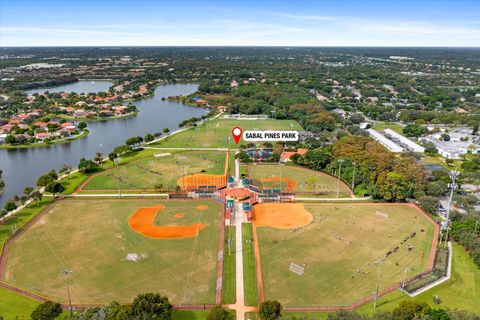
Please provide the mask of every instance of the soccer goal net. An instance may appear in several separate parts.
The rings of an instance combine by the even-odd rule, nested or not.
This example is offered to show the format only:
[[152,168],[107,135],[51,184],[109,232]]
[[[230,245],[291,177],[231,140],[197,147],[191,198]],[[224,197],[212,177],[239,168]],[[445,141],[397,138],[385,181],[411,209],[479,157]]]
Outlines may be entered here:
[[389,217],[388,214],[380,211],[376,211],[376,215],[383,218],[387,218]]
[[294,273],[298,275],[303,275],[305,270],[304,265],[303,266],[296,264],[292,262],[291,264],[290,262],[289,270]]

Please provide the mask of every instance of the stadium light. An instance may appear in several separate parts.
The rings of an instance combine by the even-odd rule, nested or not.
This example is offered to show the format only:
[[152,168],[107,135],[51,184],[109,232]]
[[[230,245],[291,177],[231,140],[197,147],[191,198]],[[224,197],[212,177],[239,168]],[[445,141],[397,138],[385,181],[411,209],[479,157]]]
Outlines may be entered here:
[[384,260],[379,260],[378,263],[379,267],[378,272],[377,282],[376,285],[376,289],[374,293],[374,308],[376,308],[377,304],[379,289],[380,280],[381,272],[381,268],[383,261]]
[[120,198],[121,196],[120,182],[119,169],[119,164],[122,159],[120,157],[116,157],[115,159],[114,157],[114,163],[117,167],[117,176],[118,190],[118,194]]
[[355,186],[355,176],[356,162],[351,163],[353,164],[353,170],[352,185],[352,191],[354,190]]
[[70,318],[72,318],[73,314],[72,306],[71,302],[71,298],[69,288],[68,276],[73,273],[71,272],[73,271],[65,269],[61,271],[61,273],[64,277],[65,278],[66,286],[68,297],[70,314]]
[[448,185],[451,189],[448,204],[446,215],[446,220],[442,228],[443,230],[447,230],[447,235],[448,233],[448,229],[450,217],[450,215],[452,203],[454,191],[457,187],[456,180],[460,174],[458,170],[456,169],[450,172],[450,177],[452,182]]
[[341,170],[342,164],[344,161],[344,159],[340,159],[338,160],[339,166],[339,170],[337,184],[337,193],[336,198],[339,198],[339,185],[341,174]]

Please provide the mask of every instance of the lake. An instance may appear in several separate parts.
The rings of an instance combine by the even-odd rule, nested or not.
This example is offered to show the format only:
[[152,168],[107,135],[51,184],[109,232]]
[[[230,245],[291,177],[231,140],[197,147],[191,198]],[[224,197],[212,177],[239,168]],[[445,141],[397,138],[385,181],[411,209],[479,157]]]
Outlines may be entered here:
[[94,93],[102,91],[107,92],[112,84],[112,82],[105,80],[92,80],[90,81],[84,80],[76,82],[70,83],[58,86],[37,88],[24,91],[29,95],[33,95],[35,92],[40,94],[46,92],[44,91],[48,91],[51,93],[61,92],[65,92],[70,93],[70,92],[83,93]]
[[[85,138],[68,143],[27,149],[0,149],[0,168],[4,172],[3,176],[6,186],[3,193],[0,197],[0,206],[17,194],[22,196],[24,187],[29,186],[34,186],[38,177],[48,171],[53,169],[57,170],[62,166],[66,164],[76,168],[81,157],[93,158],[96,152],[100,152],[106,156],[115,146],[124,144],[126,139],[133,136],[143,136],[148,133],[153,133],[168,128],[173,131],[178,129],[178,123],[193,117],[199,117],[208,113],[208,110],[170,101],[162,101],[160,98],[177,95],[185,95],[195,92],[198,86],[194,84],[176,84],[172,85],[163,85],[156,88],[154,97],[134,102],[140,112],[136,116],[122,119],[99,121],[87,121],[90,134]],[[84,80],[76,83],[59,86],[64,88],[67,86],[75,92],[79,88],[85,88]]]

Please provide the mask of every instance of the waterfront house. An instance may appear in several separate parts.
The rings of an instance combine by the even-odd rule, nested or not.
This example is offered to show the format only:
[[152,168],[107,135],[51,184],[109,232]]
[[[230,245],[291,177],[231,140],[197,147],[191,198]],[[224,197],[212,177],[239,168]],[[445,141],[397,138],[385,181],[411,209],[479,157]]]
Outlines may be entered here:
[[120,114],[125,114],[126,112],[127,107],[125,106],[115,106],[111,108],[115,113],[115,114],[122,115]]
[[74,114],[75,117],[85,117],[85,110],[81,109],[76,109],[78,110],[75,110],[73,114]]
[[99,113],[100,117],[111,116],[113,115],[113,112],[111,110],[103,109],[105,110],[101,110]]
[[36,138],[42,141],[47,138],[49,138],[53,135],[50,133],[44,132],[40,132],[35,134],[35,138]]

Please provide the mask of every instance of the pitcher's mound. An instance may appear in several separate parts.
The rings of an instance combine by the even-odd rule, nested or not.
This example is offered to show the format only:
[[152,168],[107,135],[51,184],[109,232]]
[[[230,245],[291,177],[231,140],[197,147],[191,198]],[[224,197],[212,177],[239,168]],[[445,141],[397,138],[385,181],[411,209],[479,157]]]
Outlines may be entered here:
[[196,209],[200,211],[203,211],[208,209],[208,205],[199,205],[195,207],[197,208]]
[[179,219],[183,218],[184,215],[182,213],[178,213],[173,216],[177,219]]
[[253,221],[256,226],[265,226],[283,229],[291,229],[306,226],[311,222],[313,218],[312,214],[305,209],[303,204],[277,203],[264,203],[253,206]]

